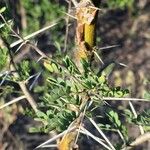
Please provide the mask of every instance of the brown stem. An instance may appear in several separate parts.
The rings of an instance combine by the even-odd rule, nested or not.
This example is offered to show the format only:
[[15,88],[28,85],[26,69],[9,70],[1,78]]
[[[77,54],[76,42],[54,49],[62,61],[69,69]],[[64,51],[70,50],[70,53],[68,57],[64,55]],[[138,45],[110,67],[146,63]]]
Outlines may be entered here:
[[[97,0],[91,2],[88,0],[81,0],[79,4],[77,5],[76,10],[77,25],[76,30],[76,48],[74,52],[75,63],[79,69],[79,71],[83,72],[83,68],[81,62],[82,59],[86,59],[87,61],[91,61],[92,54],[93,52],[92,51],[94,47],[96,44],[96,36],[95,32],[96,28],[96,24],[98,9],[96,8],[100,2],[97,2]],[[73,131],[73,132],[68,133],[63,137],[61,141],[58,145],[58,149],[61,150],[67,150],[78,149],[78,147],[76,144],[78,136],[79,135],[77,131]],[[87,103],[89,99],[89,97],[90,96],[86,95],[82,97],[82,101],[83,100],[80,107],[81,109],[82,111],[80,113],[79,111],[79,115],[73,123],[73,125],[80,129],[86,109],[85,108],[83,113],[82,110],[85,105],[86,106]]]
[[129,146],[122,150],[130,150],[141,144],[142,144],[147,141],[150,141],[150,132],[148,132],[142,135],[137,138],[136,139],[136,140],[131,143],[130,146]]
[[19,9],[21,21],[21,27],[24,31],[27,27],[27,20],[26,13],[25,9],[21,0],[19,2]]
[[[35,112],[39,111],[37,109],[37,105],[35,101],[30,93],[27,88],[25,84],[25,82],[21,81],[18,82],[18,83],[21,89],[27,100]],[[12,63],[11,66],[11,70],[15,71],[14,72],[13,76],[14,74],[14,77],[19,78],[20,76],[16,69],[15,65]]]
[[78,5],[77,9],[76,10],[77,25],[76,30],[76,48],[74,52],[74,54],[75,62],[78,67],[81,73],[82,71],[83,73],[83,68],[81,62],[82,59],[84,59],[90,63],[92,63],[91,62],[93,58],[93,48],[95,47],[96,43],[96,24],[98,12],[98,8],[92,2],[88,0],[82,0]]

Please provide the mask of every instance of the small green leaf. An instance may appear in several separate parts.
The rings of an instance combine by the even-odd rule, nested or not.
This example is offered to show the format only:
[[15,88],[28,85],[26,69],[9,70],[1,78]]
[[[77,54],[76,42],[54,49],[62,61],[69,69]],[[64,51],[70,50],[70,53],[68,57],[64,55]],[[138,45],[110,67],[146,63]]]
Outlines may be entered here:
[[38,128],[34,127],[30,127],[29,130],[30,134],[31,133],[39,132],[41,130]]
[[6,9],[6,7],[2,7],[1,9],[0,7],[0,13],[3,13]]
[[58,73],[59,72],[58,65],[54,63],[51,64],[53,69],[55,73]]
[[43,64],[44,66],[48,71],[53,72],[54,70],[51,64],[51,62],[47,62],[45,60]]
[[47,115],[41,111],[37,111],[37,113],[36,113],[38,117],[43,118]]
[[53,114],[52,110],[49,110],[45,113],[50,117],[51,116],[52,118]]
[[66,67],[68,68],[70,65],[69,57],[67,55],[64,60],[63,58],[63,62],[64,61]]
[[61,78],[57,78],[58,83],[63,86],[65,87],[66,85],[65,81]]
[[47,79],[50,83],[57,84],[57,80],[56,80],[53,78],[50,77]]
[[106,81],[106,77],[103,75],[102,75],[98,78],[98,82],[101,84],[105,82]]

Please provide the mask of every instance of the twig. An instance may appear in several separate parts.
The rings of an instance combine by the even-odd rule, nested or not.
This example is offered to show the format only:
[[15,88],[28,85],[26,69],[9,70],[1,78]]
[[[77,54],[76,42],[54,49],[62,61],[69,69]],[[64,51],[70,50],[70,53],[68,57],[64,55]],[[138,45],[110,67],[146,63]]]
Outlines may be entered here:
[[125,144],[126,142],[123,135],[118,128],[117,131],[120,137]]
[[[67,48],[68,37],[69,29],[69,16],[67,16],[66,21],[66,31],[65,35],[64,48],[64,52],[66,52]],[[68,1],[68,13],[69,15],[69,11],[71,8],[71,1]]]
[[1,13],[0,16],[6,25],[17,38],[22,39],[15,31],[11,28]]
[[59,23],[57,22],[55,23],[54,23],[51,25],[45,27],[37,31],[32,33],[32,34],[25,36],[27,37],[21,38],[20,40],[13,42],[15,43],[10,44],[10,48],[12,48],[17,45],[23,42],[24,42],[29,39],[47,30],[52,27],[53,27]]
[[[35,112],[37,112],[37,105],[35,101],[29,92],[24,82],[18,82],[19,85],[27,100]],[[9,44],[6,39],[5,43],[8,49],[10,60],[12,64],[10,66],[10,70],[12,71],[15,78],[20,78],[20,75],[17,71],[16,65],[14,61],[11,49]],[[6,24],[14,34],[20,38],[18,34],[10,27],[9,26],[6,21],[4,17],[0,14],[0,16]]]
[[26,10],[23,5],[22,1],[19,1],[19,5],[20,9],[19,8],[20,12],[19,10],[20,14],[20,19],[21,17],[20,21],[21,19],[21,26],[24,31],[27,27],[27,21]]
[[56,140],[62,137],[67,133],[65,132],[70,132],[75,130],[76,128],[77,127],[74,127],[70,128],[68,131],[68,129],[57,135],[43,143],[36,147],[35,149],[39,148],[43,146]]
[[90,6],[89,7],[94,9],[97,10],[101,11],[104,10],[97,7],[91,6]]
[[102,59],[100,57],[96,51],[93,51],[96,56],[103,65],[104,65],[104,63]]
[[99,48],[97,49],[100,50],[110,49],[113,48],[121,46],[119,45],[110,45],[112,46],[107,46]]
[[[40,71],[40,72],[35,75],[34,74],[35,78],[29,88],[29,90],[31,90],[40,76],[42,73],[42,71]],[[33,77],[33,76],[32,75],[32,77]]]
[[[134,118],[137,118],[137,114],[135,109],[131,101],[129,101],[129,104],[134,116],[136,117]],[[139,127],[141,134],[144,134],[144,130],[142,126],[140,124]]]
[[130,146],[124,148],[121,150],[129,150],[134,148],[134,147],[139,145],[147,141],[150,141],[150,132],[148,132],[144,134],[139,136],[140,137],[136,138],[136,140],[131,143]]
[[37,109],[37,105],[35,101],[29,92],[24,82],[18,82],[19,85],[22,91],[26,97],[27,100],[35,112],[39,111]]
[[150,100],[146,99],[142,99],[134,98],[123,98],[109,97],[104,97],[101,99],[106,100],[113,100],[126,101],[137,101],[150,102]]
[[26,98],[26,96],[24,95],[22,96],[21,96],[10,101],[10,102],[3,104],[5,105],[0,106],[0,109],[2,109],[8,106],[21,100]]
[[30,42],[28,42],[27,45],[28,45],[34,49],[42,58],[49,58],[46,54],[41,51],[40,49]]
[[113,150],[111,148],[106,145],[103,141],[104,140],[102,140],[99,138],[90,133],[90,132],[83,127],[81,127],[80,133],[84,134],[88,136],[89,136],[100,144],[104,146],[106,149],[111,150]]
[[87,102],[84,108],[83,113],[80,114],[79,119],[80,117],[80,122],[78,130],[74,144],[76,145],[77,141],[78,141],[79,135],[82,125],[84,118],[87,108],[88,103]]
[[93,119],[91,118],[89,118],[89,119],[94,126],[101,135],[112,149],[113,150],[115,150],[114,146],[113,146],[109,140],[102,131],[97,125]]
[[48,144],[50,145],[45,145],[40,148],[53,148],[51,147],[55,148],[53,147],[57,148],[57,144]]
[[[35,112],[39,111],[37,109],[37,105],[35,101],[29,92],[26,86],[24,81],[19,81],[18,83],[27,100]],[[15,76],[13,77],[19,78],[20,76],[15,67],[15,65],[12,59],[12,65],[10,67],[12,68],[10,69],[14,71],[13,75]]]
[[69,13],[63,12],[61,12],[68,16],[76,20],[77,20],[77,17],[74,16]]
[[[2,73],[2,77],[4,74],[4,76],[1,82],[0,83],[0,87],[5,81],[5,80],[10,73],[9,71],[4,72],[6,73]],[[1,78],[1,73],[0,76]]]
[[71,0],[75,7],[77,7],[78,3],[76,0]]
[[[35,101],[29,92],[24,82],[18,82],[19,85],[27,100],[35,112],[37,112],[37,105]],[[6,40],[5,43],[8,49],[8,54],[10,58],[11,63],[10,68],[11,72],[12,71],[15,78],[20,78],[20,76],[19,72],[17,72],[16,64],[15,64],[12,53],[11,49],[8,42]],[[16,32],[15,34],[17,34]],[[11,27],[10,28],[11,30]]]

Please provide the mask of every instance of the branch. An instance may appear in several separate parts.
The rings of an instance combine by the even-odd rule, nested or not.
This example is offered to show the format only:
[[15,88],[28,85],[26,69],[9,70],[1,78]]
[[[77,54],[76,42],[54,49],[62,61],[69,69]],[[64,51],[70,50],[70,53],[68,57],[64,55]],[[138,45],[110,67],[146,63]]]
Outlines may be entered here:
[[45,146],[45,145],[54,141],[64,136],[67,132],[71,132],[77,129],[75,128],[77,127],[74,127],[70,128],[68,131],[68,129],[61,133],[57,135],[43,143],[36,147],[35,149]]
[[54,23],[51,25],[45,27],[37,31],[30,34],[25,37],[20,39],[17,41],[16,41],[10,45],[10,48],[12,48],[17,45],[23,42],[24,42],[29,39],[47,30],[52,27],[53,27],[59,23],[57,22],[55,23]]
[[[131,101],[129,101],[129,104],[133,114],[136,119],[138,117],[135,109]],[[143,125],[139,125],[139,127],[141,134],[144,134],[144,130],[142,126]]]
[[[37,109],[37,105],[35,101],[30,93],[27,88],[25,84],[25,82],[21,81],[23,82],[18,82],[19,85],[27,100],[35,112],[39,111]],[[14,74],[13,74],[15,78],[20,78],[20,76],[19,72],[17,72],[16,64],[15,64],[11,49],[11,47],[7,41],[8,40],[4,39],[5,41],[6,47],[8,48],[8,52],[10,59],[11,63],[10,67],[11,71],[14,71]],[[23,42],[25,40],[11,28],[3,16],[0,14],[0,16],[6,25],[11,31],[13,33],[15,33],[13,34],[21,40],[18,40]],[[34,35],[36,34],[35,32]]]
[[109,146],[104,143],[103,140],[96,136],[92,134],[87,130],[83,127],[82,126],[80,131],[81,133],[86,135],[90,137],[103,146],[107,149],[110,150],[112,150]]
[[146,99],[132,98],[124,98],[110,97],[104,97],[101,99],[106,100],[112,100],[125,101],[137,101],[150,102],[150,100]]
[[78,3],[76,0],[71,0],[74,6],[77,7]]
[[[37,105],[35,101],[30,93],[27,88],[24,82],[23,81],[19,81],[18,83],[27,100],[35,112],[39,111],[37,109]],[[14,72],[13,76],[14,74],[14,77],[19,78],[20,76],[16,69],[15,68],[14,63],[13,65],[12,63],[11,68]]]
[[2,109],[8,106],[21,100],[25,98],[26,98],[24,94],[23,96],[21,96],[10,101],[10,102],[3,104],[5,105],[0,106],[0,109]]
[[127,147],[122,149],[123,150],[130,150],[134,148],[134,147],[139,145],[145,142],[150,140],[150,132],[148,132],[142,135],[137,138],[136,139],[136,140],[131,143],[130,146]]
[[93,125],[101,135],[105,140],[112,150],[116,150],[115,149],[114,147],[110,141],[103,132],[98,126],[92,118],[88,118]]

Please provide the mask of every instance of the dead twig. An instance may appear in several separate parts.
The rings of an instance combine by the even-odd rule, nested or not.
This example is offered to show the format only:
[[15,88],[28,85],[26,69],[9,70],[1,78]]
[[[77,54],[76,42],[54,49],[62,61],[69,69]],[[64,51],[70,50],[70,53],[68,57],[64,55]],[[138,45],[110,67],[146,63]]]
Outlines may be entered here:
[[18,97],[5,104],[1,106],[0,105],[0,109],[2,109],[8,106],[21,100],[26,98],[26,96],[24,95],[19,97]]
[[[66,19],[66,31],[65,35],[64,48],[64,52],[66,52],[67,48],[68,37],[69,29],[69,18],[70,20],[69,14]],[[71,8],[71,1],[68,1],[68,15],[69,13],[69,12]]]
[[[129,101],[129,105],[135,118],[137,118],[138,117],[135,109],[131,101]],[[144,130],[142,126],[140,124],[139,127],[141,134],[144,134]]]
[[150,132],[148,132],[144,134],[139,136],[139,137],[134,140],[136,141],[134,141],[130,144],[131,145],[122,149],[123,150],[130,150],[139,145],[147,141],[150,141]]
[[54,141],[64,136],[67,132],[71,132],[77,129],[75,128],[77,127],[74,127],[70,128],[68,131],[68,129],[61,133],[57,135],[43,143],[36,147],[35,149],[45,146],[45,145]]
[[41,29],[37,31],[32,33],[33,34],[30,34],[23,38],[21,38],[17,41],[15,42],[10,45],[10,48],[12,48],[17,45],[23,42],[24,42],[29,39],[47,30],[52,27],[53,27],[59,23],[57,22],[55,23],[54,23]]
[[114,100],[118,101],[116,100],[123,101],[137,101],[150,102],[150,100],[146,99],[142,99],[134,98],[123,98],[109,97],[104,97],[101,99],[106,100]]

